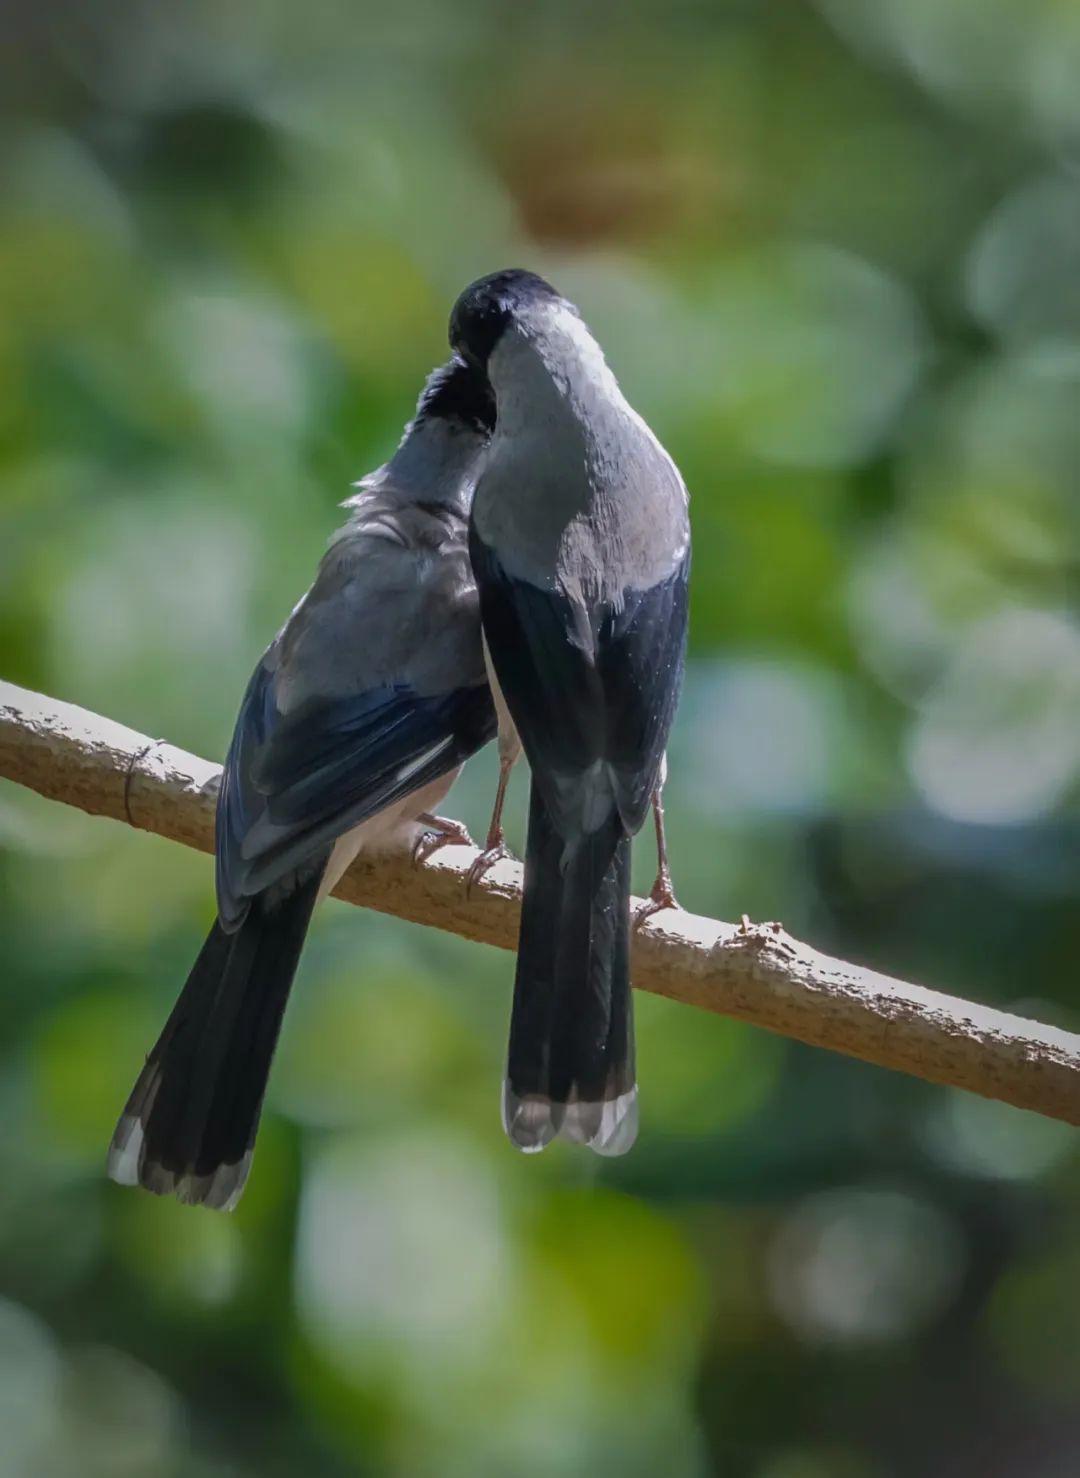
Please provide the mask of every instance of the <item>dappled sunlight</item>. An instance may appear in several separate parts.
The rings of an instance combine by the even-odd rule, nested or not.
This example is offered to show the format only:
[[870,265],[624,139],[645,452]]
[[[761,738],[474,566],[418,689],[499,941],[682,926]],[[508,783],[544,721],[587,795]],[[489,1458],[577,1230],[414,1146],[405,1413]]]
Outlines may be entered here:
[[[690,487],[694,538],[690,654],[665,799],[675,890],[686,908],[716,919],[775,919],[825,952],[982,1003],[1076,1028],[1080,830],[1080,192],[1080,11],[1018,0],[817,0],[806,6],[404,4],[72,6],[14,4],[0,66],[6,123],[0,153],[0,675],[219,760],[253,662],[304,591],[354,481],[390,456],[427,372],[447,355],[447,311],[466,281],[505,265],[540,270],[580,306],[630,399],[669,448]],[[514,1155],[498,1124],[512,962],[503,952],[334,903],[319,912],[286,1019],[245,1199],[224,1217],[105,1183],[111,1127],[213,915],[213,872],[205,857],[7,787],[0,797],[0,1475],[4,1478],[292,1478],[608,1478],[1070,1478],[1080,1470],[1080,1152],[1066,1125],[876,1069],[653,996],[638,1002],[641,1134],[631,1156],[606,1162],[559,1143],[541,1156]],[[443,806],[482,837],[495,782],[495,748],[473,760]],[[507,842],[524,852],[525,765],[509,785]],[[648,829],[634,848],[634,886],[652,885],[654,845]]]
[[770,1287],[777,1310],[799,1336],[811,1343],[873,1344],[915,1334],[940,1313],[957,1287],[963,1271],[962,1245],[956,1230],[943,1212],[910,1196],[890,1190],[854,1189],[828,1192],[808,1199],[783,1220],[770,1251]]

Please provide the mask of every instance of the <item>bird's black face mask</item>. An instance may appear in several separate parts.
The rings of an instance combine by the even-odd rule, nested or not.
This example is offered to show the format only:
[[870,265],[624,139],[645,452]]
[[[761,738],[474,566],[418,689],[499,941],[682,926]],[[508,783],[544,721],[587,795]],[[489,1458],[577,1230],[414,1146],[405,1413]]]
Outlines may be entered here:
[[481,434],[489,435],[494,431],[496,416],[494,395],[486,374],[482,369],[456,355],[452,362],[432,375],[418,406],[419,416],[460,422]]
[[451,314],[449,335],[451,346],[471,364],[482,370],[486,369],[491,354],[510,321],[524,313],[529,306],[540,301],[562,301],[553,287],[537,274],[521,269],[508,269],[478,280],[461,294]]

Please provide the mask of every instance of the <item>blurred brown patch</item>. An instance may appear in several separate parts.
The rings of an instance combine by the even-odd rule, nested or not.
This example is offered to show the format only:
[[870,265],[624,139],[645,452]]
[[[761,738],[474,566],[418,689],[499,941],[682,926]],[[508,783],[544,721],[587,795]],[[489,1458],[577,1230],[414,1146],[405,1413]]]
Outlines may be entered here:
[[483,141],[494,165],[515,200],[525,232],[537,242],[569,247],[632,240],[691,230],[727,206],[734,192],[735,170],[728,172],[714,152],[688,146],[686,129],[659,95],[598,85],[592,73],[564,75],[557,95],[553,95],[549,71],[542,90],[516,89],[508,121]]

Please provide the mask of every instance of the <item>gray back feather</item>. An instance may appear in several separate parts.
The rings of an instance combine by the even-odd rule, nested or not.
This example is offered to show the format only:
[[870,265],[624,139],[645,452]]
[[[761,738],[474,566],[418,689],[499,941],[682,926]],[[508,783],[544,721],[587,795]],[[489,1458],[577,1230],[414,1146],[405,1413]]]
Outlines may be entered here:
[[508,573],[542,586],[556,580],[565,593],[588,602],[617,601],[625,589],[647,589],[670,574],[685,555],[689,539],[686,489],[676,467],[646,424],[627,403],[600,350],[577,315],[557,304],[538,304],[531,321],[509,326],[490,357],[489,371],[496,393],[499,416],[495,435],[477,486],[473,517],[479,535],[498,555]]

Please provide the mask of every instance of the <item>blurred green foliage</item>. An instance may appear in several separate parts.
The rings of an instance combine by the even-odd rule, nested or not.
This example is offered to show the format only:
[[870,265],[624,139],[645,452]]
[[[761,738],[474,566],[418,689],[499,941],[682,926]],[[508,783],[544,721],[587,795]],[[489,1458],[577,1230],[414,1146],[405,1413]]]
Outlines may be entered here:
[[[444,356],[446,312],[465,281],[511,263],[540,269],[580,303],[629,393],[682,465],[695,500],[693,660],[672,754],[670,825],[681,897],[700,912],[777,918],[839,954],[1051,1020],[1077,1024],[1080,635],[1075,615],[1080,537],[1080,10],[1056,0],[571,4],[160,4],[11,0],[0,55],[0,673],[205,753],[221,754],[250,665],[308,580],[351,481],[387,456],[428,369]],[[314,930],[285,1033],[249,1190],[235,1217],[219,1218],[106,1185],[101,1160],[116,1113],[192,959],[213,906],[206,860],[5,787],[1,791],[0,1473],[4,1478],[384,1474],[394,1478],[632,1474],[742,1478],[1070,1478],[1080,1470],[1080,1156],[1066,1128],[834,1058],[654,999],[639,1002],[643,1132],[632,1157],[612,1164],[557,1147],[535,1163],[512,1155],[496,1121],[511,961],[496,953],[332,904]],[[456,810],[481,828],[493,775],[485,755],[454,792]]]

